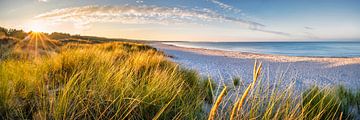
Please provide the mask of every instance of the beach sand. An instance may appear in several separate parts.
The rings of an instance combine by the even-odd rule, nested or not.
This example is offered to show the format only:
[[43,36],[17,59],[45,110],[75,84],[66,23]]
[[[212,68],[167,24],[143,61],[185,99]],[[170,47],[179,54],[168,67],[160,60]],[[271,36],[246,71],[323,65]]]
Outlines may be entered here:
[[168,55],[173,57],[169,58],[173,61],[178,63],[184,67],[197,70],[202,76],[210,76],[219,84],[223,84],[232,85],[232,77],[240,77],[243,84],[251,83],[252,79],[253,63],[257,60],[263,63],[263,73],[264,79],[268,79],[270,82],[281,81],[281,85],[285,85],[294,82],[297,89],[304,89],[312,85],[325,86],[343,85],[352,89],[359,89],[360,85],[360,57],[352,58],[342,58],[320,57],[298,57],[278,55],[259,54],[242,52],[228,51],[215,50],[195,48],[187,48],[163,44],[159,42],[150,43],[150,45],[164,52]]

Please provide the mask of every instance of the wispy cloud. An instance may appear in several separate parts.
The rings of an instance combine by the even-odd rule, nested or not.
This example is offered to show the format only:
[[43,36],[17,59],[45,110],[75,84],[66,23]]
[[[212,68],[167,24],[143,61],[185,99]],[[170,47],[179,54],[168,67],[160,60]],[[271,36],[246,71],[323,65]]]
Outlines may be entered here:
[[126,24],[168,24],[187,23],[191,23],[211,21],[219,21],[221,22],[228,21],[241,23],[253,26],[265,26],[259,23],[258,23],[237,18],[229,17],[222,15],[216,13],[208,9],[197,10],[193,9],[192,10],[174,7],[172,8],[168,7],[146,6],[147,5],[139,6],[131,6],[128,5],[124,6],[89,6],[58,9],[45,13],[39,15],[34,18],[44,19],[61,22],[91,23],[96,22],[118,22]]
[[144,3],[144,1],[142,0],[137,0],[134,2],[139,3]]
[[304,29],[311,30],[313,30],[315,28],[306,26],[305,25]]
[[230,5],[224,3],[217,0],[207,0],[215,4],[221,8],[225,10],[234,11],[232,12],[240,13],[241,11],[241,10],[234,7]]
[[96,6],[89,6],[66,8],[62,9],[58,9],[38,15],[34,18],[55,22],[69,22],[73,23],[78,26],[86,26],[92,23],[105,23],[110,22],[126,24],[182,24],[187,23],[198,24],[202,24],[210,22],[230,22],[237,23],[249,28],[249,29],[264,32],[282,35],[286,35],[285,33],[271,31],[260,29],[265,27],[265,25],[257,22],[246,20],[239,18],[232,17],[220,14],[209,9],[187,9],[176,7],[164,7],[143,5],[141,6],[132,6],[128,5],[122,6]]
[[271,30],[262,29],[256,28],[250,28],[253,30],[267,33],[275,34],[285,36],[293,36],[289,33],[283,32]]

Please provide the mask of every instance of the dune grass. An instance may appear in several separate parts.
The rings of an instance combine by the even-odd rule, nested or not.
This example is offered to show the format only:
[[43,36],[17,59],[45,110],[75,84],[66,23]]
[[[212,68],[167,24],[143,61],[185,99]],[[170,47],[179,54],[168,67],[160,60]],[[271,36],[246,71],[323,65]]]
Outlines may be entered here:
[[261,63],[259,66],[255,61],[253,75],[253,81],[247,87],[243,86],[236,86],[233,88],[228,90],[230,94],[226,96],[220,95],[221,104],[220,102],[213,106],[219,107],[221,108],[217,108],[219,112],[213,113],[215,111],[211,111],[210,115],[214,117],[216,113],[216,118],[212,119],[228,119],[232,120],[239,119],[305,119],[325,120],[346,119],[358,119],[360,112],[360,104],[359,91],[352,91],[342,86],[320,88],[316,86],[313,86],[302,92],[294,90],[294,82],[284,86],[286,87],[281,89],[278,85],[282,84],[281,80],[271,84],[269,80],[264,80],[263,75],[261,75]]
[[[11,37],[1,41],[0,76],[0,119],[354,119],[359,117],[360,105],[360,92],[351,91],[343,87],[331,87],[321,88],[314,86],[302,92],[296,92],[292,86],[296,83],[291,83],[280,89],[281,80],[274,82],[265,79],[261,65],[254,63],[253,80],[249,83],[242,81],[238,78],[234,78],[233,82],[228,85],[216,86],[210,78],[201,78],[196,71],[182,68],[177,64],[172,62],[161,52],[149,46],[143,44],[126,42],[115,42],[92,44],[86,42],[82,44],[69,42],[46,41],[43,45],[52,45],[51,50],[46,46],[37,47],[36,52],[31,45],[32,41],[10,41]],[[216,87],[224,88],[218,93],[214,91]],[[211,110],[206,110],[205,105],[211,105]]]
[[0,63],[0,117],[6,119],[112,119],[151,119],[155,117],[161,119],[194,119],[204,117],[202,113],[201,105],[206,97],[203,90],[207,84],[200,79],[194,71],[184,69],[173,63],[168,61],[163,55],[152,48],[141,44],[125,43],[110,43],[108,44],[69,44],[62,46],[60,52],[56,54],[44,55],[38,58],[31,59],[25,58],[29,56],[2,59]]

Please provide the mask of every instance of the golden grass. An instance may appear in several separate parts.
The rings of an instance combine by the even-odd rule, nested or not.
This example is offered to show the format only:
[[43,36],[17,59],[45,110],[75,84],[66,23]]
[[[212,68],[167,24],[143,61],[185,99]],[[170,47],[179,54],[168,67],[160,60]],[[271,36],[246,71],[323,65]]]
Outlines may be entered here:
[[253,82],[250,84],[249,85],[243,94],[241,98],[242,99],[240,99],[236,102],[235,103],[233,106],[234,106],[231,112],[230,119],[230,120],[234,120],[236,112],[240,111],[245,100],[250,90],[253,89],[260,74],[262,66],[261,62],[260,65],[257,65],[257,61],[255,61],[253,75]]
[[221,93],[220,93],[213,106],[211,109],[210,113],[209,114],[208,120],[214,120],[214,118],[216,114],[218,108],[222,100],[225,95],[227,88],[225,85],[224,87]]
[[[35,59],[24,49],[16,49],[15,44],[26,44],[31,42],[29,40],[21,43],[17,41],[5,46],[1,46],[0,71],[0,119],[155,119],[226,119],[333,119],[353,119],[351,108],[359,107],[360,94],[341,88],[337,89],[312,87],[304,92],[294,92],[294,83],[285,83],[281,80],[275,81],[263,80],[262,63],[255,62],[252,82],[246,87],[224,87],[212,105],[209,114],[203,108],[206,101],[212,101],[213,88],[221,88],[213,86],[211,78],[201,79],[195,71],[182,68],[170,61],[164,54],[149,46],[137,43],[115,42],[100,44],[90,44],[56,43],[57,50],[50,50],[45,48],[50,42],[39,43],[37,50],[41,49],[46,52]],[[283,84],[287,84],[283,87],[278,86]],[[50,55],[48,51],[52,51]]]
[[[208,114],[214,119],[228,119],[232,120],[239,119],[266,119],[264,120],[273,119],[312,119],[316,120],[329,119],[331,120],[336,119],[344,119],[344,115],[348,119],[354,119],[356,115],[355,111],[352,108],[360,105],[354,101],[359,98],[355,97],[357,93],[350,92],[341,87],[336,89],[327,87],[320,89],[317,87],[311,87],[307,90],[302,92],[294,92],[294,82],[289,83],[283,87],[279,87],[278,85],[282,84],[281,80],[272,83],[269,81],[264,82],[261,76],[262,64],[254,63],[253,80],[246,88],[241,89],[233,88],[229,88],[230,94],[221,97],[229,99],[222,99],[220,104],[223,108],[218,108],[221,112],[216,112],[217,116],[212,115],[212,111]],[[231,96],[236,96],[235,98]]]
[[150,47],[140,44],[114,42],[105,44],[68,44],[61,47],[59,52],[51,55],[43,55],[36,59],[27,58],[27,56],[17,57],[8,57],[0,61],[0,106],[0,118],[7,119],[171,119],[175,117],[181,119],[191,119],[205,117],[201,113],[201,106],[206,96],[203,92],[205,82],[202,82],[196,73],[182,68],[171,62],[161,53]]

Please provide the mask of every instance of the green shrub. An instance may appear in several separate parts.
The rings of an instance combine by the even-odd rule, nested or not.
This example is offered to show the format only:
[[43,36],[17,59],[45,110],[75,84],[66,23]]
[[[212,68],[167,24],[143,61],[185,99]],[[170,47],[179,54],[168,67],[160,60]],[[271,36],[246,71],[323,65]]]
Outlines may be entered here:
[[231,80],[233,81],[233,85],[235,86],[239,86],[240,82],[240,77],[235,77]]

